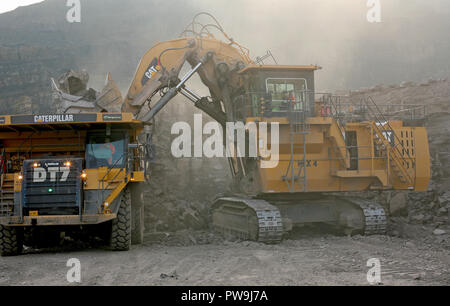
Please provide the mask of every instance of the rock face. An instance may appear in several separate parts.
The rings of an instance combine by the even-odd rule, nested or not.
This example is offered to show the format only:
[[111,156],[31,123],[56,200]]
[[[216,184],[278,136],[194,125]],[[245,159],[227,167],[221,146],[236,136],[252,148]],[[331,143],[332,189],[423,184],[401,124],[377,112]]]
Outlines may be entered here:
[[[30,113],[33,111],[38,111],[45,112],[50,110],[51,104],[50,77],[61,68],[57,65],[75,65],[73,61],[66,53],[33,46],[19,46],[5,47],[0,45],[0,91],[2,94],[0,97],[0,113]],[[26,108],[22,108],[25,99]]]

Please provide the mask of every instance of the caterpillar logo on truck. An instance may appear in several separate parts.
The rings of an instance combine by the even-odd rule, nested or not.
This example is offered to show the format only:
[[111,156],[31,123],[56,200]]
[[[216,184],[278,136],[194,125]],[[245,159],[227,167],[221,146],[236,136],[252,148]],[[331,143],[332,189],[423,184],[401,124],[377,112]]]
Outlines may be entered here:
[[72,122],[75,120],[74,119],[73,115],[69,114],[64,114],[66,115],[38,115],[34,116],[34,122],[38,123],[39,122],[49,123],[52,122]]

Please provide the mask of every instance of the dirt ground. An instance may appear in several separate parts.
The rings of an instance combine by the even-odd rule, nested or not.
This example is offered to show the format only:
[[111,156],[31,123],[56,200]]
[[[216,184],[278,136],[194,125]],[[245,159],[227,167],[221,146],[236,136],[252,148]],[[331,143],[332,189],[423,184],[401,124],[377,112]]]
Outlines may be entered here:
[[371,258],[379,258],[381,265],[381,285],[450,285],[450,253],[448,234],[436,236],[432,234],[433,228],[417,225],[406,225],[398,222],[394,224],[397,236],[355,236],[351,237],[339,236],[316,229],[300,229],[278,245],[269,245],[245,241],[236,242],[229,241],[205,231],[183,231],[162,236],[147,235],[145,245],[135,246],[128,252],[113,252],[98,246],[89,248],[72,245],[50,250],[27,250],[23,256],[0,258],[0,285],[70,285],[65,278],[69,268],[65,265],[70,258],[78,258],[81,264],[81,285],[368,285],[366,277],[368,271],[367,260]]

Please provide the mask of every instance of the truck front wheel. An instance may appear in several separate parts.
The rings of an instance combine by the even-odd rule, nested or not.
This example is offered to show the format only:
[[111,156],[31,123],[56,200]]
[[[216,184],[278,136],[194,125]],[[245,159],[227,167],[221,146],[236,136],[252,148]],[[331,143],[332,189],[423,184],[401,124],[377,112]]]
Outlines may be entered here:
[[11,227],[0,225],[0,256],[12,256],[19,255],[22,251],[23,246],[22,241],[22,236],[23,232],[21,228]]
[[132,218],[131,222],[132,226],[131,235],[131,240],[132,244],[142,244],[144,239],[144,198],[143,187],[142,183],[135,183],[129,187],[131,187],[132,211]]
[[112,250],[121,251],[126,251],[130,249],[131,243],[131,195],[128,188],[123,191],[121,199],[120,206],[117,213],[117,218],[112,221],[111,234],[110,242],[110,246]]
[[142,205],[137,205],[133,207],[132,208],[132,239],[132,244],[142,244],[144,239],[144,206]]

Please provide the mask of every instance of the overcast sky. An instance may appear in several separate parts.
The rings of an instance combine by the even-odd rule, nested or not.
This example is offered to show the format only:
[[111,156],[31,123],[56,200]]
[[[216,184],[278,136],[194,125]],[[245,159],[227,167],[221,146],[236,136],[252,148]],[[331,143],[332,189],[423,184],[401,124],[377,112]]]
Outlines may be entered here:
[[0,14],[3,13],[14,10],[15,9],[20,6],[24,6],[44,1],[45,0],[1,0],[0,3]]

